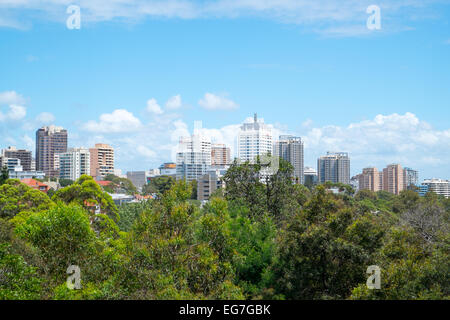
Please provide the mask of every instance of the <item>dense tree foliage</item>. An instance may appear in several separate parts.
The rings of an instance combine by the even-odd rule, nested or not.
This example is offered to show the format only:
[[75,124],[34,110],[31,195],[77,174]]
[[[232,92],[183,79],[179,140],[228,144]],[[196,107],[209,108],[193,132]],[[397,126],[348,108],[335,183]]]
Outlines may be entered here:
[[[292,167],[281,159],[278,172],[272,176],[261,174],[262,164],[234,163],[224,177],[226,189],[217,191],[203,207],[191,199],[195,191],[192,184],[167,178],[156,179],[145,190],[159,195],[155,199],[116,207],[111,198],[92,178],[85,176],[55,193],[52,198],[15,180],[7,180],[0,188],[0,299],[450,299],[450,238],[449,233],[450,201],[431,193],[421,198],[413,191],[405,191],[397,196],[386,192],[354,191],[350,186],[331,184],[320,185],[310,189],[297,184],[291,179]],[[381,290],[371,290],[366,286],[367,266],[376,265],[381,268]],[[77,265],[81,271],[81,290],[72,290],[67,287],[67,267]],[[341,192],[333,193],[329,188],[336,188]],[[100,207],[100,211],[93,210],[93,205]]]

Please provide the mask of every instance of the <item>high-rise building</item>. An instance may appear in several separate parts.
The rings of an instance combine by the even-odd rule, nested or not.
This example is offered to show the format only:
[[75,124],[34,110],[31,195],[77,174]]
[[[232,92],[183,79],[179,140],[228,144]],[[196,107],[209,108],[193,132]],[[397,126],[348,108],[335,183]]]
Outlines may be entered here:
[[6,149],[3,149],[1,155],[6,158],[13,158],[20,159],[20,164],[23,168],[24,171],[31,171],[32,169],[32,152],[30,151],[21,149],[21,150],[16,149],[16,147],[11,146]]
[[78,179],[83,175],[90,175],[90,154],[89,149],[85,148],[70,148],[67,152],[59,153],[57,157],[59,160],[59,175],[60,179],[69,179],[74,181]]
[[378,170],[377,168],[372,167],[370,168],[364,168],[362,173],[358,175],[359,186],[359,190],[369,190],[375,192],[382,190],[382,175]]
[[129,179],[137,189],[141,190],[143,186],[147,184],[147,175],[146,171],[130,171],[132,172],[127,172],[126,177],[127,175],[127,179]]
[[409,189],[413,188],[418,185],[419,181],[419,175],[418,171],[412,169],[407,167],[405,167],[404,170],[404,184],[405,188]]
[[211,165],[214,166],[219,167],[223,167],[227,166],[231,164],[231,150],[226,145],[222,144],[213,144],[211,147]]
[[224,183],[221,178],[226,172],[226,170],[222,170],[216,169],[218,170],[210,170],[204,175],[199,178],[197,184],[197,199],[201,201],[209,200],[210,196],[218,189],[224,187]]
[[240,128],[237,139],[237,144],[238,158],[243,162],[247,162],[254,163],[257,156],[260,156],[269,154],[273,155],[273,140],[271,127],[263,122],[262,120],[258,120],[257,115],[255,113],[253,122],[249,123],[244,123]]
[[22,171],[21,160],[17,158],[10,158],[2,156],[0,156],[0,169],[3,169],[5,166],[8,170],[9,171],[14,171],[16,168],[20,167],[20,171],[21,169]]
[[190,137],[181,137],[179,141],[176,164],[176,179],[184,179],[189,182],[193,180],[197,180],[209,170],[211,166],[211,144],[210,139],[194,132],[194,134]]
[[114,174],[114,148],[106,144],[95,144],[95,148],[90,148],[91,159],[90,170],[90,175],[95,178],[100,179],[105,177],[109,174]]
[[176,177],[176,170],[177,166],[176,163],[164,163],[159,167],[160,175],[163,175]]
[[288,135],[284,135],[279,137],[279,141],[275,143],[274,151],[274,155],[279,157],[289,162],[294,168],[293,175],[294,182],[300,184],[304,184],[304,145],[301,138]]
[[56,177],[59,176],[59,172],[55,168],[55,154],[67,152],[67,131],[61,127],[57,127],[52,125],[43,127],[37,130],[36,135],[36,170],[45,172],[46,176]]
[[424,195],[428,192],[433,192],[439,195],[441,195],[447,198],[450,198],[450,182],[449,180],[445,180],[433,178],[433,179],[425,179],[420,187],[420,191],[419,194]]
[[382,177],[383,185],[383,190],[397,195],[405,189],[404,182],[404,171],[400,164],[391,164],[386,167],[383,171],[383,179]]
[[326,156],[323,156],[318,159],[318,183],[324,183],[328,181],[333,183],[337,183],[350,184],[350,159],[348,153],[340,152],[334,153],[328,152]]
[[318,180],[318,177],[317,172],[314,168],[310,167],[305,167],[304,170],[304,182],[305,186],[311,187],[317,184]]

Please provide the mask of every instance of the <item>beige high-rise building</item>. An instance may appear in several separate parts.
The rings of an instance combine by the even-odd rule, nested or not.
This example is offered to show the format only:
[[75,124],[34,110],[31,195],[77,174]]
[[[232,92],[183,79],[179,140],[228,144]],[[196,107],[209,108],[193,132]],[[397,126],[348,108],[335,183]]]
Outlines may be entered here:
[[67,152],[68,136],[67,130],[56,126],[52,125],[50,126],[46,126],[41,128],[36,131],[36,170],[44,172],[47,177],[56,177],[60,175],[56,164],[55,168],[55,154]]
[[226,166],[231,164],[230,155],[231,153],[230,148],[226,147],[226,145],[222,144],[212,144],[211,147],[211,165],[214,166],[219,166],[221,167]]
[[387,166],[387,168],[383,169],[383,190],[397,195],[405,189],[404,182],[404,170],[400,164],[392,164]]
[[96,144],[94,148],[89,148],[90,154],[90,175],[95,178],[105,177],[109,174],[114,174],[114,148],[106,144]]
[[358,174],[359,185],[359,189],[362,190],[369,190],[375,192],[382,190],[382,177],[381,179],[382,174],[377,170],[379,169],[372,167],[374,168],[364,168],[362,174]]

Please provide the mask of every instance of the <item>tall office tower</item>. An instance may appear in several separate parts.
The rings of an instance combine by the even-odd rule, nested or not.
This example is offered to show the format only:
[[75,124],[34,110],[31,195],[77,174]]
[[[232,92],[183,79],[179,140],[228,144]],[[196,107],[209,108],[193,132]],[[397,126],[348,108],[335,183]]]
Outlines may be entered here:
[[137,189],[142,190],[142,187],[147,184],[147,175],[146,171],[129,171],[131,172],[127,172],[126,176],[133,184]]
[[279,157],[291,163],[294,169],[293,176],[295,183],[300,184],[304,184],[304,145],[300,137],[296,137],[289,135],[283,135],[279,137],[279,141],[275,142],[274,155]]
[[254,121],[251,123],[244,123],[240,128],[237,139],[237,144],[238,158],[243,162],[249,161],[250,163],[254,163],[257,156],[267,155],[268,153],[273,154],[273,144],[272,131],[269,125],[266,124],[262,121],[257,119],[257,113],[254,116]]
[[70,148],[67,152],[63,153],[59,153],[57,157],[59,160],[59,175],[60,179],[69,179],[74,181],[78,179],[83,175],[90,175],[90,154],[89,149],[85,148]]
[[412,169],[407,167],[405,167],[404,170],[404,185],[406,189],[414,188],[414,187],[418,185],[419,181],[419,175],[418,171]]
[[13,158],[20,159],[20,163],[24,171],[31,171],[32,169],[32,153],[31,151],[23,150],[19,150],[14,147],[9,146],[7,149],[3,149],[1,155],[6,158]]
[[222,144],[213,144],[211,147],[211,165],[213,166],[222,167],[227,166],[231,164],[231,158],[230,154],[231,154],[230,148],[226,147],[226,145]]
[[318,183],[324,183],[328,181],[336,183],[350,184],[350,159],[348,153],[340,152],[334,153],[328,151],[326,156],[323,156],[318,159]]
[[424,181],[420,187],[420,191],[419,194],[424,195],[428,192],[433,192],[446,198],[450,198],[450,181],[446,180],[439,179],[433,178],[435,179],[428,179],[424,180]]
[[381,174],[378,170],[377,168],[364,168],[362,174],[358,174],[359,185],[359,189],[362,190],[369,190],[375,192],[382,190],[381,178]]
[[176,163],[164,163],[159,167],[160,175],[164,175],[176,177],[176,167],[177,167]]
[[383,169],[383,190],[398,195],[401,191],[405,189],[404,184],[404,171],[401,166],[402,165],[396,164],[392,164],[387,166],[387,168]]
[[95,147],[89,149],[91,155],[90,172],[91,176],[98,179],[106,177],[109,174],[114,174],[114,148],[106,144],[95,144]]
[[305,186],[311,187],[317,184],[318,180],[318,177],[317,172],[314,168],[310,167],[305,167],[304,170],[304,182]]
[[44,172],[46,176],[56,177],[59,176],[59,172],[55,168],[55,154],[67,152],[67,131],[61,127],[57,127],[52,125],[38,129],[36,133],[36,170]]
[[212,169],[207,171],[207,173],[199,178],[197,182],[197,199],[201,201],[209,200],[210,196],[218,189],[223,188],[225,185],[224,181],[221,178],[226,174],[226,169]]
[[194,132],[194,134],[190,137],[181,137],[179,141],[176,163],[176,179],[184,179],[189,182],[193,180],[197,180],[209,170],[211,166],[211,144],[210,139]]
[[22,171],[21,160],[17,158],[9,158],[2,156],[0,156],[0,169],[3,169],[5,166],[8,170],[9,171],[13,171],[17,168],[18,168],[19,166]]

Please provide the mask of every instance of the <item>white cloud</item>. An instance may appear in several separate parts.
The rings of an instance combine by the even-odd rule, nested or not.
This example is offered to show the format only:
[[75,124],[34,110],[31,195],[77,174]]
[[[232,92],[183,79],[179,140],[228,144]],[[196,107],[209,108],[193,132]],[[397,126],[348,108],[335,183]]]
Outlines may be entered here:
[[169,99],[166,103],[165,108],[171,110],[179,109],[182,105],[181,95],[177,95],[170,98]]
[[[305,26],[310,31],[322,33],[326,32],[353,35],[360,35],[363,29],[357,30],[357,26],[364,25],[368,15],[365,11],[368,6],[373,4],[373,0],[314,0],[220,0],[210,1],[176,0],[80,0],[76,2],[81,8],[82,17],[84,22],[94,22],[115,20],[133,22],[149,17],[158,17],[184,19],[221,18],[258,17]],[[27,10],[35,16],[40,13],[41,19],[48,19],[62,22],[66,19],[65,8],[73,2],[69,0],[2,0],[0,4],[0,10],[4,9],[0,19],[0,26],[13,27],[21,27],[23,23],[23,10]],[[417,19],[430,16],[426,9],[436,3],[446,3],[446,0],[378,0],[376,4],[381,7],[383,21],[401,21]]]
[[428,165],[434,165],[447,161],[450,157],[450,129],[440,131],[435,129],[425,122],[420,120],[416,115],[408,112],[404,114],[377,115],[374,119],[351,124],[345,127],[337,126],[326,126],[319,128],[312,128],[301,135],[305,142],[305,155],[309,158],[304,162],[309,165],[316,162],[318,156],[322,155],[329,151],[336,151],[349,152],[352,160],[352,167],[357,170],[369,165],[377,165],[381,167],[392,162],[398,162],[405,166],[410,166],[419,168]]
[[14,91],[6,91],[4,92],[0,92],[0,105],[13,105],[11,104],[21,105],[25,104],[26,101],[25,100],[22,96]]
[[44,124],[49,124],[55,121],[55,117],[52,113],[46,112],[42,112],[36,117],[36,121],[39,123]]
[[223,96],[219,96],[211,93],[206,93],[203,98],[198,101],[199,105],[208,110],[233,110],[238,108],[239,106],[233,101],[228,99]]
[[1,112],[0,113],[0,121],[17,121],[23,119],[26,115],[26,108],[22,106],[16,105],[10,105],[9,107],[9,111],[5,114]]
[[96,122],[91,120],[83,125],[84,129],[90,132],[109,133],[120,133],[131,132],[136,131],[140,129],[142,125],[139,119],[135,117],[132,113],[124,109],[118,109],[109,114],[102,114],[100,117],[100,121]]
[[156,100],[157,99],[152,98],[147,101],[147,108],[146,108],[148,112],[156,114],[162,114],[163,112],[162,108],[159,106]]

